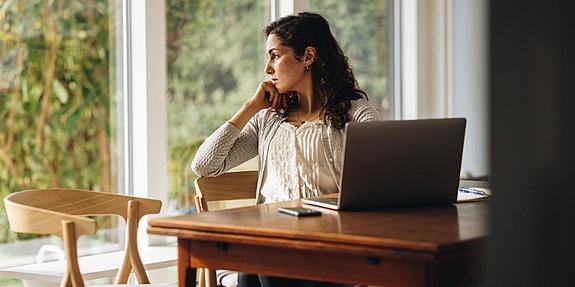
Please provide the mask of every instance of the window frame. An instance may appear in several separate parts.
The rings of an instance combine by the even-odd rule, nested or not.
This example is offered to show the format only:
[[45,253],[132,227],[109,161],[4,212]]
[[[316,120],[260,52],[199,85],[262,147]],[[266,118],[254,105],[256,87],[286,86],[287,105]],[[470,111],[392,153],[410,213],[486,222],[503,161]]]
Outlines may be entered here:
[[397,20],[399,35],[393,37],[399,41],[400,51],[396,57],[400,67],[398,84],[400,85],[399,92],[396,91],[395,99],[399,101],[398,107],[400,110],[398,119],[438,118],[451,116],[453,108],[452,77],[452,63],[451,59],[452,49],[452,0],[430,0],[426,1],[410,0],[396,1],[397,9],[396,15],[401,19]]
[[[125,26],[124,57],[124,117],[124,149],[125,153],[124,164],[124,192],[129,195],[159,199],[163,202],[161,214],[165,212],[168,192],[167,155],[167,107],[166,92],[167,88],[166,47],[166,24],[165,5],[164,1],[146,0],[123,0],[125,11],[123,22]],[[138,242],[140,246],[149,246],[163,240],[158,237],[154,242],[146,232],[147,222],[152,216],[146,216],[141,222],[138,231]]]

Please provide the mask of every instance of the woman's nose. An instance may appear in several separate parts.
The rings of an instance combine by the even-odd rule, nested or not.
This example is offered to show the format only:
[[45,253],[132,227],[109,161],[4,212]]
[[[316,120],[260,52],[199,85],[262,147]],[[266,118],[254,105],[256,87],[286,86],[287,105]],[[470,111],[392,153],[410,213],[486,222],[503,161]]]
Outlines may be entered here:
[[264,72],[269,75],[272,75],[273,73],[273,69],[269,64],[269,62],[266,62],[266,64],[264,68]]

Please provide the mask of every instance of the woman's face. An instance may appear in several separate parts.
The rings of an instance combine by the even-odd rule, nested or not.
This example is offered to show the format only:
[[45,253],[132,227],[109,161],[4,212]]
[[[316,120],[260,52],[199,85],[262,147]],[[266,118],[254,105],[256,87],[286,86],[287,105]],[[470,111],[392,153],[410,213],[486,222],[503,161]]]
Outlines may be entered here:
[[265,68],[265,72],[270,76],[271,80],[276,88],[280,93],[285,93],[291,91],[302,92],[304,80],[302,81],[306,75],[304,63],[297,59],[292,48],[282,45],[276,34],[270,34],[267,38],[266,44],[267,62]]

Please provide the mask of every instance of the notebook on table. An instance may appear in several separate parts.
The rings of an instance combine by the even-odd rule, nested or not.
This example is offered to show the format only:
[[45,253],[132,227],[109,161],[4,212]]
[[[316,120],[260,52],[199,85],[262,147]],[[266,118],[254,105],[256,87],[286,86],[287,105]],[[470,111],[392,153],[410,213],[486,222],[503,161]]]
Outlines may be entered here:
[[342,173],[339,193],[335,195],[303,199],[303,203],[339,210],[349,210],[372,209],[401,206],[434,205],[454,203],[457,199],[466,120],[462,118],[411,120],[367,122],[351,122],[346,125]]

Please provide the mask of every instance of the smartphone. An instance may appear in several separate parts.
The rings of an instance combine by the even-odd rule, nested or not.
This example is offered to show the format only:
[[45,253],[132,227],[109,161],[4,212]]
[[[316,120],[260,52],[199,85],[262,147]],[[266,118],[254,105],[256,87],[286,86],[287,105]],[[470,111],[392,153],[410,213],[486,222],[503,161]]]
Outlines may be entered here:
[[281,213],[299,217],[310,216],[316,216],[321,215],[321,212],[316,210],[300,207],[278,207],[278,211]]

